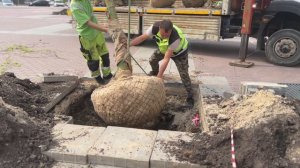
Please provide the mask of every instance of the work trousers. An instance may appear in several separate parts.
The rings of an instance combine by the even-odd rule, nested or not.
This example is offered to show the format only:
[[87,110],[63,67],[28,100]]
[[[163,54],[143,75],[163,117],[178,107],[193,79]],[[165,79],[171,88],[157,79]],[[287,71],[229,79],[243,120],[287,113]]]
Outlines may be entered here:
[[103,33],[99,33],[95,39],[91,40],[89,40],[83,37],[79,36],[79,39],[81,47],[80,49],[82,54],[86,60],[87,62],[88,67],[91,72],[91,76],[93,77],[97,77],[101,75],[101,73],[99,67],[100,65],[103,76],[104,78],[110,74],[111,74],[110,63],[109,54],[108,50],[106,46],[105,39]]
[[[171,57],[171,58],[175,63],[176,66],[178,70],[183,84],[188,94],[192,94],[192,88],[191,81],[188,70],[189,66],[188,61],[188,52],[185,53],[187,54],[180,55],[175,57]],[[164,54],[163,54],[157,49],[152,56],[151,56],[149,61],[152,68],[152,71],[158,73],[159,71],[159,61],[160,61],[164,58]]]

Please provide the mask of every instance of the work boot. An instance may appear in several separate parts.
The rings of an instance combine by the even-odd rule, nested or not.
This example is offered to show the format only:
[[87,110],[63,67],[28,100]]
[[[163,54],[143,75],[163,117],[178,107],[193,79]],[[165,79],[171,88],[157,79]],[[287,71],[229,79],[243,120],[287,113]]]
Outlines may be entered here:
[[187,104],[193,107],[194,105],[194,99],[192,94],[188,94],[187,98],[186,99]]
[[159,71],[150,71],[148,74],[148,76],[157,76],[158,72]]
[[100,84],[104,85],[106,83],[104,79],[99,75],[99,76],[94,79]]
[[113,76],[111,73],[110,74],[102,78],[105,79],[103,80],[109,81]]

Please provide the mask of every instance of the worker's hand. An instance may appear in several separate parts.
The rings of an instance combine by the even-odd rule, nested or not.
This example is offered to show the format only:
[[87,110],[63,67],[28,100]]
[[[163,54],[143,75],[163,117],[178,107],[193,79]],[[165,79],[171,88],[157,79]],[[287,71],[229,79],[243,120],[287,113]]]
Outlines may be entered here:
[[103,27],[103,32],[108,33],[108,28],[107,27]]
[[163,75],[159,74],[158,73],[157,77],[163,80]]

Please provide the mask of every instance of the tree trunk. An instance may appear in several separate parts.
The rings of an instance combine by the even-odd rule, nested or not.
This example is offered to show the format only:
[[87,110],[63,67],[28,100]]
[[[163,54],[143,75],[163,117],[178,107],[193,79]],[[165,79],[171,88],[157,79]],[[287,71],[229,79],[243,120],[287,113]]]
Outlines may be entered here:
[[114,43],[115,49],[115,59],[118,70],[116,73],[116,79],[124,77],[131,76],[132,74],[131,56],[127,47],[128,47],[127,42],[127,37],[123,31],[120,26],[115,8],[115,4],[114,4],[113,0],[105,0],[107,7],[109,33]]

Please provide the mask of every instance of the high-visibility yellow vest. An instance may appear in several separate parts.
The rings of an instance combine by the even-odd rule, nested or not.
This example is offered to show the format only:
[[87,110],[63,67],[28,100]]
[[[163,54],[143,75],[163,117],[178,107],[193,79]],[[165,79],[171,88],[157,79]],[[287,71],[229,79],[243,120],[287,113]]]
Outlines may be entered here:
[[[177,26],[173,25],[173,31],[176,30],[178,34],[180,39],[180,45],[173,51],[174,56],[176,56],[180,54],[188,48],[188,42],[183,33]],[[158,46],[161,53],[164,54],[165,54],[170,44],[169,43],[170,36],[168,39],[163,39],[161,36],[160,32],[158,31],[159,32],[155,35],[153,36],[156,38],[156,42]]]

